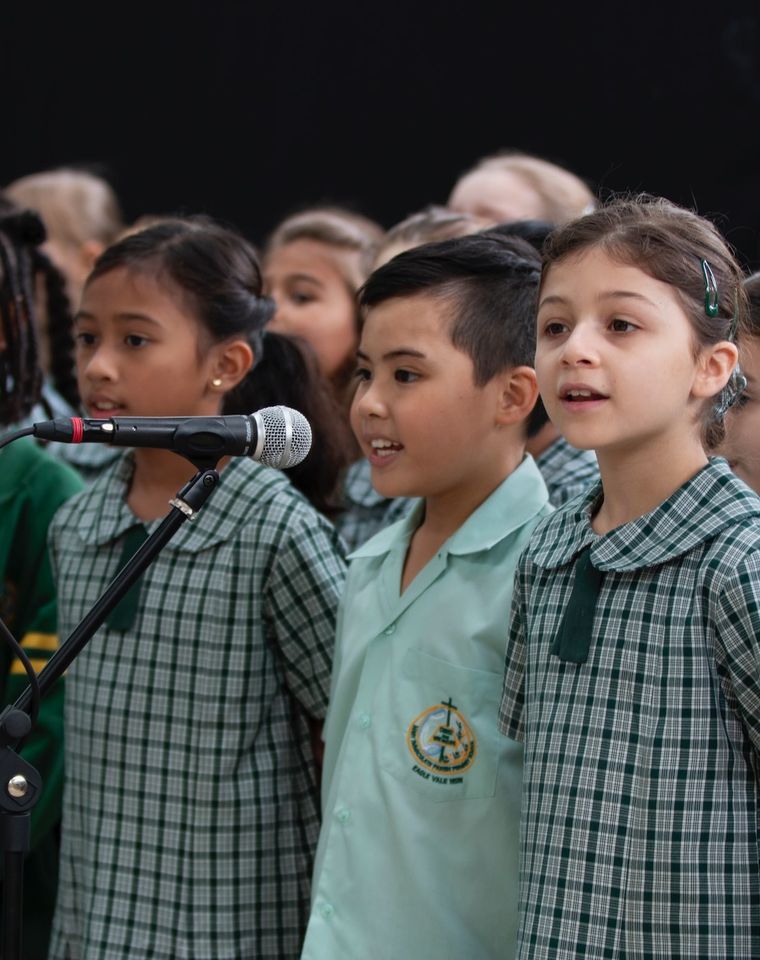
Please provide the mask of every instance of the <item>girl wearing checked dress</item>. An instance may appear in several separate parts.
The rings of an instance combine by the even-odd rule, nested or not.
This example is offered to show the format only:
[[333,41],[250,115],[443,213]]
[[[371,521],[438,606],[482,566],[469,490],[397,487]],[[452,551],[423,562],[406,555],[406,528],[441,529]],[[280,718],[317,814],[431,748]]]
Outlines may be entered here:
[[543,958],[712,958],[760,957],[760,499],[719,459],[708,459],[704,449],[720,441],[723,415],[744,388],[736,357],[746,309],[739,267],[712,224],[664,200],[617,201],[556,231],[547,243],[539,298],[536,367],[541,393],[549,414],[572,446],[596,451],[602,481],[539,524],[517,570],[500,719],[503,732],[525,742],[518,957]]
[[[183,526],[67,672],[66,753],[62,870],[51,951],[53,958],[286,958],[298,955],[309,906],[309,882],[319,823],[317,786],[309,723],[323,717],[327,703],[337,602],[345,574],[334,529],[281,474],[244,457],[221,462],[221,485],[194,521]],[[87,283],[75,325],[79,387],[88,416],[177,416],[251,412],[248,372],[267,346],[262,331],[274,308],[262,294],[257,256],[242,238],[206,220],[165,222],[124,239],[101,255]],[[168,512],[168,502],[196,471],[189,462],[169,451],[141,449],[122,456],[56,517],[50,548],[60,592],[60,623],[64,636],[80,621],[124,561]]]

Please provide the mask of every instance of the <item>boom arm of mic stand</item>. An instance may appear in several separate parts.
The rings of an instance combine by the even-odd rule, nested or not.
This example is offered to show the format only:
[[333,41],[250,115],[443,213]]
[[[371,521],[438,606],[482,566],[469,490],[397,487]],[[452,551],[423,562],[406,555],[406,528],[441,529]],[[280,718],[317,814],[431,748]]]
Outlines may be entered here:
[[[27,687],[15,703],[0,713],[0,845],[4,858],[1,958],[5,960],[22,960],[21,942],[23,867],[24,857],[29,848],[30,813],[40,793],[41,779],[36,770],[15,752],[14,746],[29,733],[31,724],[28,714],[31,703],[31,688]],[[207,468],[197,473],[172,502],[172,510],[111,582],[89,612],[48,662],[39,675],[40,695],[44,696],[74,660],[121,599],[185,521],[194,517],[219,484],[219,475],[215,469]]]

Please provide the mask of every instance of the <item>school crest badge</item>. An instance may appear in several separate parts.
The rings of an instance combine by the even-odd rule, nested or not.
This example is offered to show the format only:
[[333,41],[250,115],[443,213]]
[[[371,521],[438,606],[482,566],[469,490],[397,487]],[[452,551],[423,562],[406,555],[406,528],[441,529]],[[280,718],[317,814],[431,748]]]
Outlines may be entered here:
[[427,773],[435,782],[442,782],[441,778],[457,778],[461,783],[461,775],[470,768],[475,759],[477,751],[476,737],[465,717],[450,698],[430,707],[417,716],[409,726],[406,738],[408,747],[415,761],[415,771],[423,775]]

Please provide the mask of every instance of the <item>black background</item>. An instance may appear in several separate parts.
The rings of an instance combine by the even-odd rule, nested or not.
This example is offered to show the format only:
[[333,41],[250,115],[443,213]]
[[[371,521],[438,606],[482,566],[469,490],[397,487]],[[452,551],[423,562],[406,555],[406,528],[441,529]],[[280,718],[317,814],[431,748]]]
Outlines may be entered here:
[[233,222],[258,242],[283,215],[303,204],[333,200],[361,210],[388,226],[429,202],[444,202],[457,176],[481,155],[510,146],[563,162],[601,191],[643,190],[664,195],[714,217],[751,267],[760,267],[760,7],[757,3],[608,5],[529,3],[296,4],[267,2],[156,3],[149,5],[5,5],[0,42],[5,94],[0,182],[59,164],[100,164],[119,192],[128,220],[144,213],[205,212]]

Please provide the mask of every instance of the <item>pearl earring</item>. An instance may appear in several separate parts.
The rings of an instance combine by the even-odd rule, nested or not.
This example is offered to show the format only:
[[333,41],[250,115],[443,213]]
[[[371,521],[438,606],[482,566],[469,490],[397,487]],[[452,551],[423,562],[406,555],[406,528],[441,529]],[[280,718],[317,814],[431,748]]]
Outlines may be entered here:
[[211,383],[213,387],[217,387],[217,388],[221,386],[223,382],[221,378],[216,377],[212,379]]

